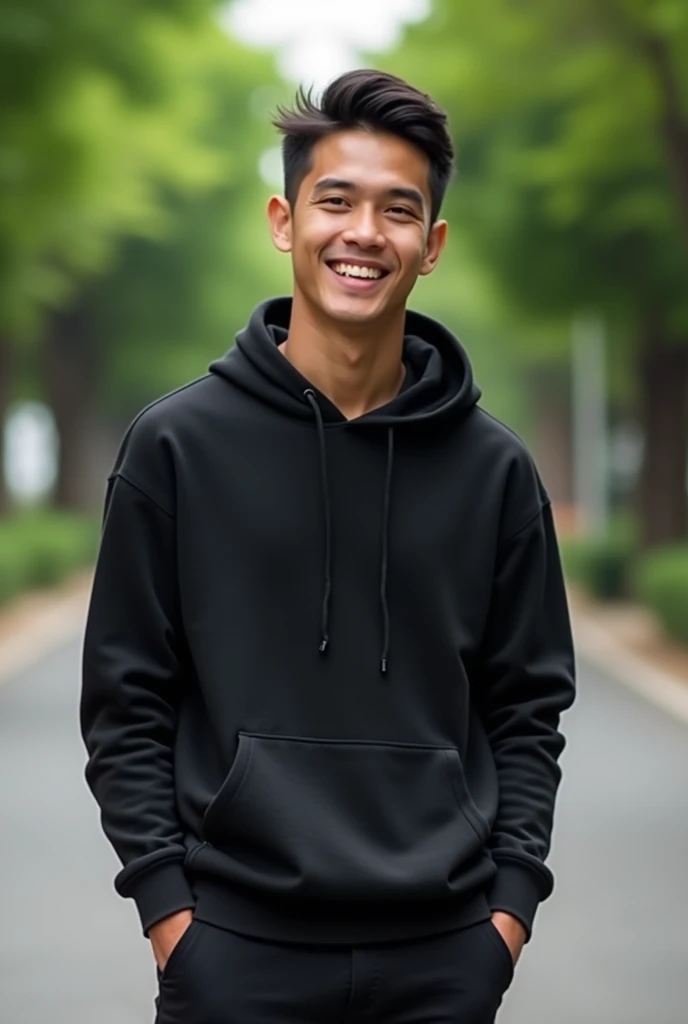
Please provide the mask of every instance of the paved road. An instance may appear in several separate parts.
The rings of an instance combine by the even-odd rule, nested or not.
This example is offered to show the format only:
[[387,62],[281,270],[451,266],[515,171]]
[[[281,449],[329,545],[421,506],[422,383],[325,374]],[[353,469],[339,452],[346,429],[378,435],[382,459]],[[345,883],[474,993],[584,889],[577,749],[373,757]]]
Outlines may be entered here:
[[[534,941],[524,954],[498,1024],[686,1024],[688,1012],[688,729],[624,689],[587,670],[582,672],[579,701],[567,718],[568,745],[551,863],[559,879],[556,894],[539,912]],[[0,1022],[9,1024],[151,1024],[155,982],[151,958],[131,904],[115,896],[110,882],[118,864],[98,829],[97,810],[82,780],[83,753],[77,729],[78,643],[73,643],[0,689]]]

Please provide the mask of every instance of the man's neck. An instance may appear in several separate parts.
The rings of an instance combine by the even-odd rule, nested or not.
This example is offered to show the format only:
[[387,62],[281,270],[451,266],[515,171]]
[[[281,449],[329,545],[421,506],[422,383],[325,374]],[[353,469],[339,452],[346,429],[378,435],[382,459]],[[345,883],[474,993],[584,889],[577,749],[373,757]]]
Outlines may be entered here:
[[405,367],[402,361],[404,322],[404,310],[387,323],[351,327],[334,322],[320,323],[309,308],[295,297],[292,310],[288,339],[279,346],[280,351],[311,384],[328,397],[349,421],[390,402],[399,392],[405,376]]

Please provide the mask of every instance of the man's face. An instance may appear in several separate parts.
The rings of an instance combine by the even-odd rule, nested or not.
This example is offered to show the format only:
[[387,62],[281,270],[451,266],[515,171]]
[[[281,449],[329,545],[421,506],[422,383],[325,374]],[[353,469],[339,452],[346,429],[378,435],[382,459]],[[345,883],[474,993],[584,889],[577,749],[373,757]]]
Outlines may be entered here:
[[341,131],[318,142],[312,153],[312,167],[300,185],[293,211],[284,200],[272,199],[269,211],[276,247],[292,253],[294,289],[313,311],[335,321],[361,325],[389,317],[403,308],[419,275],[429,273],[435,265],[445,241],[446,225],[443,221],[430,226],[429,161],[421,151],[396,136],[359,130]]

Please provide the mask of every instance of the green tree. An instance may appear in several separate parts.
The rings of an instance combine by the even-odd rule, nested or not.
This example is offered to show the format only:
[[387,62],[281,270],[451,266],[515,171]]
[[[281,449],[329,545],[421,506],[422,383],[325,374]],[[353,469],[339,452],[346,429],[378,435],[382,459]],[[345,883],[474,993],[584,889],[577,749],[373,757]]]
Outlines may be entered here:
[[[279,287],[280,271],[271,253],[263,208],[268,191],[257,175],[260,154],[274,139],[267,112],[282,96],[271,59],[238,45],[212,24],[205,33],[195,84],[209,100],[200,140],[222,159],[222,176],[213,186],[200,192],[168,194],[166,205],[170,227],[162,238],[126,238],[110,271],[92,278],[79,292],[74,303],[59,315],[59,324],[68,324],[47,374],[53,385],[52,406],[59,409],[60,434],[70,439],[61,456],[56,502],[64,506],[79,507],[95,492],[96,484],[85,467],[92,465],[100,482],[100,470],[88,456],[99,422],[115,418],[118,428],[149,400],[205,372],[210,359],[224,353],[255,302]],[[67,344],[70,348],[69,370],[60,376]],[[55,395],[55,384],[62,386],[61,396]]]
[[563,358],[568,332],[562,328],[579,309],[598,309],[605,315],[616,339],[616,379],[629,379],[623,363],[634,362],[633,381],[646,444],[640,503],[645,544],[661,543],[684,535],[688,524],[685,491],[686,439],[686,341],[688,337],[688,234],[682,229],[682,197],[688,169],[682,161],[688,61],[688,8],[677,0],[564,0],[555,6],[543,0],[488,0],[481,4],[435,2],[433,17],[410,32],[390,66],[428,89],[449,110],[457,137],[459,179],[448,203],[454,222],[470,242],[474,255],[495,278],[518,322],[532,324],[534,343],[522,348],[526,362],[542,351],[543,325],[551,336],[551,357]]
[[[75,0],[67,6],[54,0],[25,0],[0,7],[0,275],[0,360],[4,376],[1,400],[8,401],[13,392],[9,373],[19,351],[45,334],[46,321],[67,302],[82,280],[104,268],[116,253],[119,238],[130,233],[158,236],[167,227],[162,189],[199,189],[215,181],[221,170],[214,155],[197,141],[196,128],[204,113],[198,92],[184,88],[193,64],[197,31],[210,17],[211,4],[202,0],[122,0]],[[6,408],[0,404],[0,423]]]
[[287,286],[287,264],[281,265],[269,239],[265,210],[269,190],[259,176],[260,155],[277,141],[269,114],[283,97],[283,86],[277,78],[272,59],[242,46],[219,31],[212,32],[202,70],[203,87],[212,99],[212,110],[204,129],[203,142],[222,154],[224,165],[222,179],[200,195],[177,196],[171,203],[175,229],[163,240],[129,238],[112,273],[94,281],[89,300],[93,329],[106,351],[107,407],[127,416],[152,398],[204,372],[209,361],[226,351],[257,301]]

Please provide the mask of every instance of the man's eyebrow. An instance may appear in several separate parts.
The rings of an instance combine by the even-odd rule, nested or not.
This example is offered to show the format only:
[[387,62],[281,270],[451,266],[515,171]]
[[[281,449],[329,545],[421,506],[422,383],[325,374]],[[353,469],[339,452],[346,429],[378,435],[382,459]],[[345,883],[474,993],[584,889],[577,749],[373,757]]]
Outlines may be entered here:
[[352,191],[356,189],[355,184],[349,181],[332,177],[325,177],[316,182],[313,188],[313,192],[320,192],[329,189],[337,189],[341,190]]
[[422,209],[424,205],[424,198],[421,192],[413,188],[401,187],[395,187],[388,190],[386,194],[391,198],[405,199],[416,204]]
[[[386,190],[385,195],[391,199],[404,199],[413,203],[421,209],[424,207],[424,198],[421,192],[415,188],[398,186]],[[335,189],[345,191],[357,191],[357,186],[353,182],[343,179],[332,177],[325,177],[316,182],[313,188],[313,194],[318,193],[330,189]]]

